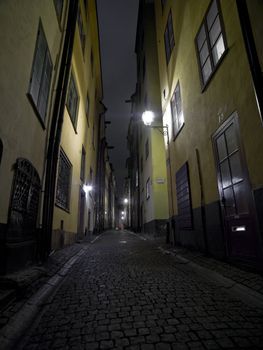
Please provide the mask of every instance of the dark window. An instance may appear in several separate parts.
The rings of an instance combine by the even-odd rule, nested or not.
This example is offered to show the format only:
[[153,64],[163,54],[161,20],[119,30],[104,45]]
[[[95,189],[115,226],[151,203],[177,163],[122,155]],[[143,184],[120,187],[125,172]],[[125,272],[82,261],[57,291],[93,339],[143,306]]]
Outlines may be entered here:
[[163,11],[166,4],[167,0],[161,0],[162,9]]
[[148,108],[148,96],[146,92],[144,99],[144,103],[145,109],[146,111]]
[[189,172],[188,167],[188,163],[186,163],[177,171],[176,176],[176,189],[177,199],[178,211],[179,227],[182,229],[192,229],[193,226],[192,221],[192,211],[190,191]]
[[82,147],[81,160],[80,178],[83,182],[85,179],[85,171],[86,157],[86,153],[84,147]]
[[16,234],[20,232],[21,229],[26,231],[30,235],[32,235],[32,229],[35,229],[37,222],[39,199],[41,189],[39,176],[36,170],[33,166],[27,159],[19,158],[16,162],[14,169],[15,169],[12,190],[10,207],[9,210],[9,228],[15,232]]
[[54,4],[55,6],[56,12],[59,22],[61,21],[63,6],[63,0],[54,0]]
[[174,38],[174,37],[172,14],[170,10],[168,17],[164,35],[165,48],[166,56],[167,65],[169,61],[171,56],[172,51],[175,45]]
[[173,137],[177,137],[176,136],[184,124],[184,117],[182,107],[181,94],[180,90],[180,86],[179,82],[178,82],[175,89],[171,99],[171,108],[172,118],[173,124],[172,122]]
[[85,46],[85,33],[84,29],[83,20],[82,18],[80,6],[79,5],[78,11],[78,15],[77,19],[78,23],[79,32],[81,44],[82,50],[84,54]]
[[89,1],[85,0],[84,1],[85,10],[87,11],[88,3],[88,2]]
[[74,127],[76,130],[77,123],[77,119],[78,99],[79,99],[78,95],[75,81],[72,72],[69,84],[67,99],[67,103],[66,103],[69,114]]
[[90,169],[90,184],[92,184],[93,178],[93,171],[91,167]]
[[143,62],[143,80],[145,78],[146,68],[146,60],[144,55]]
[[202,82],[202,85],[205,85],[212,74],[215,70],[220,61],[220,59],[226,50],[226,42],[225,37],[223,31],[223,23],[221,14],[219,4],[217,0],[213,0],[204,18],[200,29],[196,37],[196,44],[198,56],[198,60],[199,64]]
[[70,186],[71,180],[72,166],[66,155],[62,149],[60,149],[59,163],[58,170],[57,184],[56,195],[56,205],[66,210],[69,210],[70,198]]
[[148,178],[146,184],[146,199],[149,199],[150,197],[150,178]]
[[86,102],[85,111],[87,120],[89,124],[89,111],[90,105],[89,96],[87,93]]
[[94,122],[93,122],[92,137],[92,143],[94,149],[95,147],[95,129]]
[[44,123],[46,114],[52,73],[52,65],[51,58],[48,47],[47,42],[43,30],[41,22],[40,22],[37,36],[37,40],[32,68],[29,89],[28,94],[39,116]]
[[145,144],[145,158],[147,159],[149,155],[149,141],[148,138]]

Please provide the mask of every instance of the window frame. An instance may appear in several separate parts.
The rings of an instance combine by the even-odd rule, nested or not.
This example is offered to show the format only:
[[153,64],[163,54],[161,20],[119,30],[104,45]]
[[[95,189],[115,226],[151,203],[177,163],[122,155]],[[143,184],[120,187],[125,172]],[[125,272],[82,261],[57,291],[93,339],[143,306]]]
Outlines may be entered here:
[[[172,96],[170,101],[172,120],[172,127],[173,139],[174,141],[184,126],[185,124],[184,119],[183,108],[181,92],[180,81],[178,80]],[[177,95],[176,94],[177,88],[179,91],[180,100],[180,104],[181,110],[179,114],[178,112],[178,102],[176,98]],[[181,114],[183,117],[183,121],[181,125],[179,125],[179,123],[180,118]],[[175,123],[176,125],[177,123],[178,127],[175,127]]]
[[[70,211],[70,204],[71,194],[72,180],[72,176],[73,168],[72,163],[71,163],[62,147],[60,147],[59,160],[59,164],[57,172],[56,191],[55,204],[56,206],[65,211],[69,213]],[[58,189],[59,173],[61,158],[63,158],[63,160],[68,167],[69,171],[68,187],[68,191],[67,195],[68,195],[67,199],[67,203],[66,207],[61,201],[60,202],[57,196]]]
[[78,30],[79,34],[80,42],[82,50],[83,57],[84,57],[86,44],[86,36],[85,32],[83,18],[80,4],[79,2],[77,17]]
[[145,143],[145,160],[147,160],[149,155],[149,140],[148,137]]
[[[75,132],[77,135],[77,127],[78,117],[79,99],[79,95],[77,86],[73,70],[71,70],[71,72],[68,87],[66,104],[67,110],[71,121]],[[69,105],[68,106],[69,100],[69,94],[71,82],[72,79],[74,85],[77,98],[76,102],[75,113],[75,118],[72,114]]]
[[[173,18],[171,9],[170,8],[167,19],[164,34],[164,42],[166,61],[167,65],[169,64],[171,56],[175,46],[175,41],[173,23]],[[168,40],[166,40],[166,33],[168,33]],[[172,29],[172,34],[170,31],[170,26]],[[172,46],[171,44],[172,41]],[[171,20],[171,24],[170,22]]]
[[60,1],[62,2],[62,6],[59,13],[59,10],[56,4],[56,0],[53,0],[54,5],[56,13],[56,14],[58,21],[60,29],[61,29],[61,24],[63,12],[64,4],[64,0]]
[[[195,47],[198,65],[201,86],[202,92],[205,90],[226,55],[228,51],[228,48],[225,29],[222,12],[221,5],[219,0],[211,0],[209,5],[202,20],[196,35],[195,40]],[[216,2],[218,12],[212,24],[210,29],[211,29],[216,20],[217,16],[219,18],[219,22],[221,30],[213,46],[211,46],[211,40],[209,34],[208,28],[207,21],[208,14],[214,2]],[[215,45],[220,37],[221,34],[222,36],[225,49],[215,65],[213,55],[212,49]],[[206,82],[204,82],[203,74],[202,69],[207,61],[210,58],[211,66],[211,72]],[[200,53],[206,41],[207,43],[208,51],[208,55],[203,65],[201,64]],[[205,30],[205,39],[200,51],[198,45],[198,37],[201,31],[203,26]]]
[[146,182],[146,192],[145,190],[146,196],[146,200],[149,200],[150,198],[150,178],[149,176]]
[[[48,44],[42,23],[40,18],[39,22],[36,39],[32,64],[31,68],[29,84],[27,92],[27,96],[35,112],[37,117],[40,122],[43,129],[46,130],[46,124],[47,114],[49,103],[51,86],[53,70],[53,64]],[[39,41],[41,35],[42,37],[43,43],[41,44],[45,46],[44,52],[45,50],[44,59],[40,71],[40,76],[41,76],[39,85],[39,89],[37,93],[36,100],[34,99],[32,85],[33,87],[33,81],[34,77],[37,73],[36,72],[36,65],[37,59],[38,49],[40,45]],[[49,67],[50,71],[50,75],[47,88],[48,90],[46,100],[45,111],[44,116],[41,115],[40,106],[41,99],[43,98],[43,89],[44,77],[46,73],[45,67],[47,62],[46,57],[48,58],[50,65]]]
[[86,162],[86,152],[84,146],[82,145],[81,157],[80,172],[80,180],[84,182],[85,182],[85,178]]

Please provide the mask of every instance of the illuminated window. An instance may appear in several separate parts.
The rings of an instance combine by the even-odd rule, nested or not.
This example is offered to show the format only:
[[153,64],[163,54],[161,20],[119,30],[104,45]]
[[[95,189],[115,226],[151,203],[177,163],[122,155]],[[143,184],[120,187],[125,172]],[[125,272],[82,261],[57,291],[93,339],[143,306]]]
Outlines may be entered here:
[[181,94],[180,90],[180,86],[179,82],[178,82],[174,91],[173,95],[171,99],[171,107],[172,119],[172,123],[173,137],[175,138],[183,126],[184,124],[184,117],[182,107]]
[[203,87],[206,84],[219,63],[221,58],[226,50],[226,43],[225,36],[223,30],[223,22],[221,14],[218,0],[213,0],[204,18],[199,31],[196,37],[196,43],[197,51],[202,83]]
[[40,21],[38,30],[36,46],[34,56],[31,74],[28,96],[33,104],[33,106],[36,111],[38,116],[43,123],[45,121],[48,102],[49,93],[52,73],[53,66],[52,65],[51,58],[46,39],[44,34],[43,29],[41,22]]

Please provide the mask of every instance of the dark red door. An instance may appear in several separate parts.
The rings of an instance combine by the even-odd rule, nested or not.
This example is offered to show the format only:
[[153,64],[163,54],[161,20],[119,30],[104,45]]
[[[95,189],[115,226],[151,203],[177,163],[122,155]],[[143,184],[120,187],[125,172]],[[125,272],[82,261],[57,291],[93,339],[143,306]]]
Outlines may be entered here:
[[253,198],[248,176],[248,173],[241,145],[237,112],[233,114],[218,130],[213,136],[213,140],[217,169],[218,187],[220,196],[222,212],[224,218],[227,246],[227,252],[230,257],[245,259],[254,259],[256,256],[256,232],[253,211],[254,211]]

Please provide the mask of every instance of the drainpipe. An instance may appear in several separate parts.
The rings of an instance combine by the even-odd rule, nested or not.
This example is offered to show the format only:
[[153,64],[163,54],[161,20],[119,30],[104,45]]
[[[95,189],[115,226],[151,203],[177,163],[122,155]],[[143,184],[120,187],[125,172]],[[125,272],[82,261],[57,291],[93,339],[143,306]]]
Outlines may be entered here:
[[256,46],[249,16],[246,0],[236,0],[237,8],[242,32],[245,46],[250,68],[253,81],[256,98],[261,121],[263,124],[263,75],[258,57]]
[[48,145],[46,169],[43,211],[43,228],[41,250],[41,261],[46,260],[50,252],[51,248],[52,229],[54,208],[55,190],[60,143],[64,114],[64,110],[66,99],[67,89],[71,64],[75,31],[78,7],[78,0],[69,0],[66,30],[63,48],[56,93],[53,111]]

